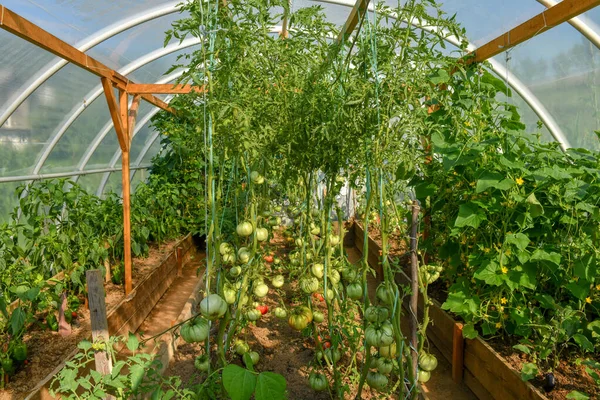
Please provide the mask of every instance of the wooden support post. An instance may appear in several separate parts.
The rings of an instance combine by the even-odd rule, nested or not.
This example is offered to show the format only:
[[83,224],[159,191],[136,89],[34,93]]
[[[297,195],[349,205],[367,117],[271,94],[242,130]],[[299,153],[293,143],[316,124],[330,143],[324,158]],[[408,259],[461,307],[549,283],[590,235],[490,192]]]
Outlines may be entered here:
[[412,216],[410,238],[411,262],[411,287],[410,310],[411,311],[410,326],[411,335],[410,337],[412,361],[412,370],[414,374],[417,371],[418,361],[418,325],[418,309],[419,287],[417,244],[418,225],[419,211],[420,209],[418,201],[414,200],[412,206]]
[[454,324],[453,333],[453,340],[452,363],[452,377],[454,382],[458,384],[462,382],[463,378],[464,366],[464,346],[463,329],[463,325],[458,322]]
[[[92,333],[92,338],[94,342],[108,342],[109,337],[104,287],[102,280],[103,278],[100,270],[88,270],[86,273],[86,278],[88,289],[88,295],[90,310],[90,317]],[[96,370],[104,375],[111,373],[112,369],[112,360],[107,351],[95,351],[95,358]]]
[[182,276],[183,262],[183,248],[181,247],[177,247],[177,276],[180,277]]
[[130,163],[129,158],[130,154],[128,148],[122,151],[122,179],[123,201],[123,219],[124,241],[124,267],[125,289],[125,294],[128,295],[132,290],[132,267],[131,244],[130,204],[130,170],[129,165]]
[[[105,282],[108,283],[111,281],[110,258],[107,257],[104,261],[105,275]],[[110,245],[108,241],[107,240],[104,244],[104,249],[109,250],[110,249]]]

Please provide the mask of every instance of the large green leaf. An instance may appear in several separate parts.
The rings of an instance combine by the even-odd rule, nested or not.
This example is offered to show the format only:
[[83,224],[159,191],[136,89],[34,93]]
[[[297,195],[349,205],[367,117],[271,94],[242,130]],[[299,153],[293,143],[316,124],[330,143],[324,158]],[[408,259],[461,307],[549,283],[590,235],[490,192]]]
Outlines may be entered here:
[[281,400],[286,399],[286,381],[283,376],[272,372],[262,372],[258,377],[255,394],[255,400]]
[[496,286],[502,285],[505,279],[504,275],[501,270],[499,265],[493,261],[487,261],[474,273],[474,278],[484,281],[489,285]]
[[477,182],[476,188],[476,192],[479,193],[483,192],[491,188],[495,188],[501,190],[508,190],[516,183],[512,180],[504,177],[502,174],[493,172],[491,173],[487,173],[480,177]]
[[472,203],[468,203],[466,204],[460,205],[458,215],[455,222],[455,227],[462,227],[469,226],[474,228],[478,228],[481,223],[486,220],[486,215],[479,207]]
[[594,282],[596,275],[596,259],[595,255],[591,254],[587,254],[574,262],[574,272],[577,277],[584,279],[592,284]]
[[16,337],[25,326],[26,315],[25,311],[21,307],[17,307],[13,312],[11,316],[10,324],[11,328],[11,334]]
[[222,374],[224,387],[232,400],[249,400],[255,389],[257,377],[251,372],[237,365],[229,364],[224,369]]
[[528,197],[527,199],[528,207],[529,212],[533,218],[539,217],[540,216],[544,214],[544,209],[543,207],[536,197],[534,193],[531,193]]
[[529,244],[530,240],[530,238],[526,235],[522,233],[518,233],[514,234],[511,233],[506,235],[506,240],[505,238],[506,243],[514,244],[517,248],[521,250],[525,250]]
[[521,372],[521,379],[524,381],[528,381],[536,377],[538,373],[538,369],[536,365],[537,364],[529,363],[524,363]]

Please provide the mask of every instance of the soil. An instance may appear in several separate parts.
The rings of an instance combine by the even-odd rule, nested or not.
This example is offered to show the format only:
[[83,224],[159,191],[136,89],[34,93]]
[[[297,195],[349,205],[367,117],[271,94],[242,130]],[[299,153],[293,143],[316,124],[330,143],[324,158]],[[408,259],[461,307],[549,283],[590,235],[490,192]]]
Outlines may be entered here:
[[[577,357],[573,355],[566,355],[560,362],[553,372],[556,383],[555,388],[549,392],[544,391],[545,371],[540,373],[530,382],[551,400],[563,400],[571,392],[575,390],[587,394],[593,399],[600,399],[600,388],[587,373],[584,366],[576,364]],[[515,350],[512,346],[518,343],[513,337],[485,339],[488,344],[503,357],[504,361],[510,365],[517,371],[521,371],[523,364],[529,362],[526,355]],[[390,255],[391,259],[402,257],[400,265],[405,265],[404,271],[408,272],[408,260],[405,256],[407,247],[406,241],[399,234],[390,236]],[[429,286],[429,296],[442,304],[447,300],[449,283],[439,280]],[[377,227],[369,226],[369,236],[381,246],[381,237]],[[460,320],[459,316],[451,314],[455,320]],[[600,357],[595,354],[594,359],[600,362]]]
[[[63,362],[65,358],[74,353],[79,342],[92,336],[89,319],[89,312],[84,305],[83,296],[81,296],[82,304],[77,312],[78,317],[72,324],[72,331],[69,336],[63,337],[57,332],[51,331],[35,326],[29,329],[23,338],[28,348],[28,361],[10,380],[4,390],[0,391],[0,400],[11,400],[24,398],[34,387]],[[174,240],[165,243],[160,246],[150,246],[148,258],[133,258],[132,282],[134,287],[156,266],[160,263],[164,256],[172,251],[178,241]],[[124,296],[123,286],[110,283],[105,284],[107,310],[111,310]],[[35,316],[38,320],[43,321],[45,314]]]

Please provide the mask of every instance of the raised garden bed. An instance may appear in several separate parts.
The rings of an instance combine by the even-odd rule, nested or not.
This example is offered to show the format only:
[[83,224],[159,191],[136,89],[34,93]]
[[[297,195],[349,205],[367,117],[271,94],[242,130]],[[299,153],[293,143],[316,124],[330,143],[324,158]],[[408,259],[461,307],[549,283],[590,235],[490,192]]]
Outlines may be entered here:
[[[548,400],[546,396],[530,383],[522,380],[518,371],[503,359],[504,358],[480,338],[464,340],[462,336],[461,324],[453,319],[448,313],[441,309],[441,303],[431,298],[433,304],[430,308],[430,316],[432,323],[428,330],[428,337],[431,341],[452,365],[454,379],[458,382],[464,379],[465,383],[474,394],[480,399],[515,400],[534,399],[539,400],[543,399]],[[369,237],[369,249],[368,259],[370,264],[375,267],[380,265],[379,254],[382,247],[374,240]],[[362,252],[364,231],[360,224],[354,223],[352,229],[356,238],[355,243],[357,248]],[[396,277],[397,284],[408,285],[411,279],[401,271]],[[423,299],[419,298],[419,312],[421,317]]]
[[[134,280],[135,288],[129,296],[123,297],[122,287],[108,282],[105,287],[107,307],[109,311],[108,320],[111,334],[124,334],[137,329],[177,275],[178,265],[187,263],[196,250],[190,235],[180,240],[167,243],[150,251],[149,257],[134,261]],[[36,399],[51,399],[46,386],[69,358],[77,352],[77,345],[80,341],[91,337],[89,322],[89,311],[82,305],[78,311],[79,317],[71,335],[63,338],[57,332],[34,330],[26,334],[25,339],[30,351],[30,363],[12,379],[6,390],[0,392],[0,400],[19,398]],[[159,295],[150,292],[150,287],[163,292]],[[162,285],[154,285],[158,281]],[[181,257],[177,258],[178,251]]]

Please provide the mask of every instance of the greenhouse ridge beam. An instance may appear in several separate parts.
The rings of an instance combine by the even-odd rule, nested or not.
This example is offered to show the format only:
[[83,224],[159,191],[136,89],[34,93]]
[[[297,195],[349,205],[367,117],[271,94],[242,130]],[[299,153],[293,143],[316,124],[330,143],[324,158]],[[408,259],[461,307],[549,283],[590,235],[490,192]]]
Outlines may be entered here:
[[357,0],[349,15],[344,27],[340,33],[337,40],[338,45],[341,45],[352,33],[358,24],[360,19],[364,17],[368,10],[370,0]]
[[600,5],[600,0],[563,0],[563,1],[548,9],[525,22],[475,50],[466,57],[473,55],[475,56],[468,58],[467,63],[479,62],[484,61],[536,36],[593,8]]
[[[93,58],[87,55],[38,26],[10,10],[4,6],[0,4],[0,28],[5,30],[78,66],[102,78],[110,80],[112,84],[121,90],[126,90],[126,86],[133,83],[125,77]],[[142,97],[150,103],[169,112],[174,112],[166,103],[152,95],[147,94]]]
[[[598,48],[600,49],[600,34],[596,25],[591,21],[583,16],[579,16],[569,20],[568,23],[576,29]],[[536,0],[547,8],[555,6],[558,2],[554,0]]]

